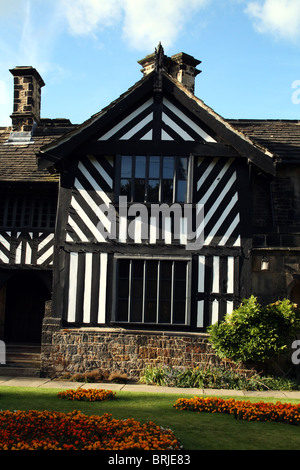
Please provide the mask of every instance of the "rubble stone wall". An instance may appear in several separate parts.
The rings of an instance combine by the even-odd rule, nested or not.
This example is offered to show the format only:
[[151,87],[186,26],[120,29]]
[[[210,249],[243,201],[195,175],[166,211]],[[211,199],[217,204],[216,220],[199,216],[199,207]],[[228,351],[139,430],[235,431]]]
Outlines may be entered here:
[[156,366],[165,365],[180,368],[194,367],[206,364],[218,364],[219,360],[214,354],[208,342],[208,335],[204,334],[137,331],[108,328],[98,329],[62,329],[52,332],[51,341],[42,343],[42,375],[52,377],[57,377],[67,373],[83,373],[98,370],[126,374],[128,378],[135,379],[139,378],[142,371],[149,365]]

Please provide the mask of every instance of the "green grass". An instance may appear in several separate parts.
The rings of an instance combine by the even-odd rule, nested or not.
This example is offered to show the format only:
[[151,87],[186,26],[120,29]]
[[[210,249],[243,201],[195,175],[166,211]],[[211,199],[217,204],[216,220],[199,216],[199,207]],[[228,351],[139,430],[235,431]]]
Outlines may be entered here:
[[[56,397],[59,389],[50,389],[11,387],[0,386],[0,410],[46,410],[68,412],[75,409],[89,415],[96,414],[111,413],[115,418],[122,419],[130,417],[142,421],[152,420],[159,425],[170,427],[175,434],[179,438],[185,450],[300,450],[300,426],[296,426],[274,422],[266,423],[237,421],[231,416],[219,414],[198,413],[176,410],[173,405],[177,399],[189,395],[179,394],[142,393],[136,392],[116,392],[116,400],[101,402],[92,402],[70,401]],[[299,403],[299,400],[280,399],[284,402]],[[263,401],[257,397],[249,399],[253,401]],[[278,402],[277,398],[263,400]]]

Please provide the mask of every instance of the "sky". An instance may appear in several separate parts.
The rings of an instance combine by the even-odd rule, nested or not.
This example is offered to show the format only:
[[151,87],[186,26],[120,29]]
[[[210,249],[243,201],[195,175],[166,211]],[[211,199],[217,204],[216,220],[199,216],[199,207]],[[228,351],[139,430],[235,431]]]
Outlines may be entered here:
[[26,0],[0,0],[0,126],[10,126],[13,107],[13,78],[9,70],[17,66],[32,66],[36,68],[46,84],[42,89],[41,118],[67,118],[74,124],[80,124],[116,99],[142,77],[141,66],[136,62],[149,54],[153,53],[160,41],[167,56],[182,52],[189,54],[202,62],[198,67],[202,72],[196,79],[195,94],[223,118],[244,119],[300,119],[300,0]]

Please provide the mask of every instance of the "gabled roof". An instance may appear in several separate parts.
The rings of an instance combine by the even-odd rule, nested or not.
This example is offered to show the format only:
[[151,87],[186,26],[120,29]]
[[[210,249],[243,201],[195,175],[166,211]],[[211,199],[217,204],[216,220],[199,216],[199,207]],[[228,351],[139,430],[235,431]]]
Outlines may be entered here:
[[300,163],[300,120],[253,120],[242,119],[234,120],[227,120],[231,125],[260,145],[266,148],[278,156],[277,162],[288,163]]
[[39,167],[43,169],[51,167],[68,155],[75,149],[94,135],[95,129],[98,125],[99,121],[104,118],[114,109],[116,113],[120,113],[122,110],[122,106],[120,109],[120,103],[129,98],[135,90],[139,90],[149,79],[148,77],[142,79],[131,87],[117,99],[97,113],[92,116],[74,129],[66,133],[59,138],[48,145],[42,146],[37,156],[40,160]]
[[11,182],[29,182],[33,183],[58,182],[60,175],[51,173],[47,170],[40,170],[37,165],[37,160],[36,156],[42,146],[48,145],[62,135],[74,127],[68,119],[42,119],[35,131],[31,141],[24,143],[17,142],[13,143],[8,143],[11,132],[11,127],[0,128],[0,181]]
[[195,96],[176,80],[162,70],[158,71],[154,70],[108,106],[74,129],[49,144],[42,146],[38,154],[39,160],[39,168],[43,169],[52,167],[59,168],[61,162],[79,152],[104,153],[132,149],[132,144],[138,145],[139,152],[144,148],[150,152],[167,151],[178,153],[180,149],[187,154],[192,154],[207,156],[228,156],[243,157],[268,173],[275,174],[275,154],[254,140],[220,116],[201,100]]

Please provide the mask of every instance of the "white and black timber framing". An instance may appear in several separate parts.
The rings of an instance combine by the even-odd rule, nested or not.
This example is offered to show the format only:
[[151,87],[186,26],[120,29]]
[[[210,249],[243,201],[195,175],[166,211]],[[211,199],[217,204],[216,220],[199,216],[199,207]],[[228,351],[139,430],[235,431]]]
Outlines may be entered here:
[[[158,56],[155,70],[109,106],[76,129],[42,150],[39,155],[40,168],[54,167],[61,175],[54,255],[53,315],[62,319],[64,325],[89,326],[117,324],[146,328],[159,328],[204,331],[208,325],[220,319],[250,293],[251,271],[250,255],[252,226],[249,170],[253,164],[264,172],[274,174],[274,164],[269,154],[236,131],[183,87],[164,72],[162,63]],[[121,219],[118,225],[115,239],[103,238],[97,227],[99,220],[110,231],[109,221],[99,208],[100,204],[113,204],[118,209],[121,156],[160,156],[175,156],[188,158],[188,203],[204,205],[204,245],[198,251],[188,250],[184,242],[174,240],[162,233],[158,238],[141,240],[137,229],[132,239],[121,228]],[[149,260],[157,262],[155,268],[160,275],[162,267],[171,261],[173,268],[170,283],[175,286],[174,263],[181,260],[186,263],[186,310],[179,323],[173,320],[161,321],[159,315],[146,322],[145,310],[134,323],[134,314],[123,317],[117,315],[118,280],[120,260],[130,260],[128,282],[132,282],[134,260],[143,260],[144,274]],[[142,273],[140,280],[145,290],[146,278]]]
[[0,232],[0,261],[1,265],[27,266],[48,267],[53,265],[53,257],[54,233],[44,233],[39,231],[35,232],[19,232],[15,231],[10,231]]
[[56,185],[26,184],[21,185],[15,184],[14,185],[2,184],[0,194],[0,267],[5,269],[8,268],[20,269],[24,268],[53,269],[53,255],[55,223],[57,204],[57,189]]

